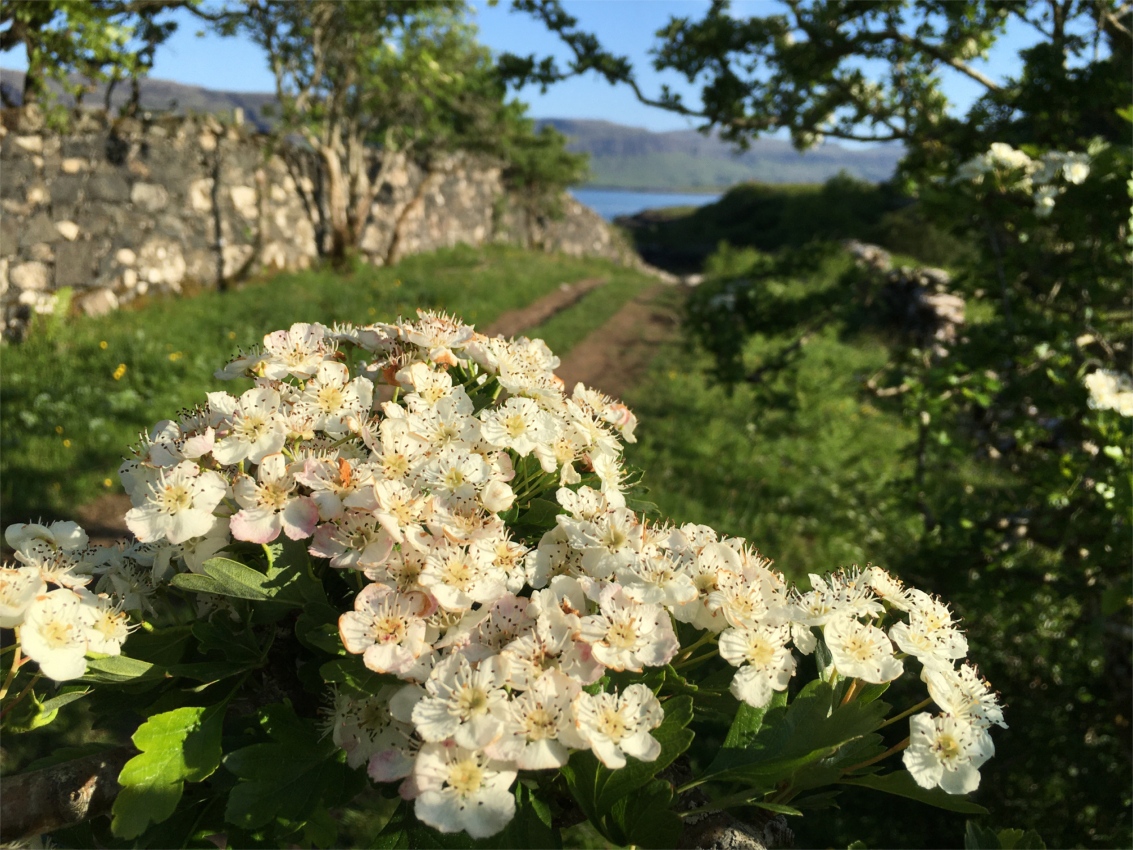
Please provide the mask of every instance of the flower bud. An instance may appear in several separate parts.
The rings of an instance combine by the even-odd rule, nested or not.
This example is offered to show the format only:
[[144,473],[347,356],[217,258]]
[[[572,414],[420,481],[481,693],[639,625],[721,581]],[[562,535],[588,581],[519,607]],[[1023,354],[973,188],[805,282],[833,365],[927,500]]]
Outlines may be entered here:
[[496,513],[504,511],[511,507],[515,499],[514,493],[508,484],[497,480],[492,480],[486,485],[481,493],[481,503],[486,510]]

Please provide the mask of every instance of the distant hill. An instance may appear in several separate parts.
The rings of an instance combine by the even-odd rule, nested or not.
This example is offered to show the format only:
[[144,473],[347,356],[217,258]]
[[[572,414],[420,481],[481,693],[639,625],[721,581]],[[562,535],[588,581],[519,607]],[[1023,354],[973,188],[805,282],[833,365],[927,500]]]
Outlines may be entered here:
[[[771,139],[755,141],[747,152],[737,153],[720,139],[690,130],[659,133],[606,121],[549,118],[538,123],[552,125],[570,139],[569,149],[590,154],[591,178],[588,185],[617,188],[671,190],[724,188],[747,180],[768,183],[820,183],[842,171],[869,182],[882,182],[892,175],[903,151],[897,146],[847,149],[831,142],[802,154],[785,142]],[[141,83],[141,106],[145,110],[229,114],[236,108],[243,109],[246,122],[260,130],[270,130],[273,93],[219,91],[148,77]],[[24,73],[0,68],[0,85],[8,102],[19,103],[23,85]],[[110,104],[116,109],[125,103],[129,95],[128,82],[115,88]],[[102,86],[86,96],[86,104],[100,107],[105,100]]]
[[566,119],[547,119],[541,122],[553,126],[570,139],[569,149],[591,155],[591,185],[633,189],[675,189],[725,187],[744,181],[771,183],[820,183],[842,171],[869,182],[881,182],[892,176],[903,152],[899,146],[878,146],[851,150],[831,142],[804,153],[797,152],[788,142],[771,139],[756,140],[746,152],[739,153],[718,138],[687,130],[658,133],[605,121]]
[[[264,132],[271,127],[270,111],[275,102],[275,95],[271,93],[220,91],[153,78],[146,78],[141,81],[140,100],[142,109],[159,112],[231,114],[235,108],[243,108],[246,122]],[[18,104],[21,98],[25,76],[23,72],[0,68],[0,84],[8,101]],[[127,80],[115,87],[111,100],[111,108],[119,108],[128,101],[131,86]],[[100,85],[84,98],[84,103],[93,107],[102,107],[105,96],[105,87]]]

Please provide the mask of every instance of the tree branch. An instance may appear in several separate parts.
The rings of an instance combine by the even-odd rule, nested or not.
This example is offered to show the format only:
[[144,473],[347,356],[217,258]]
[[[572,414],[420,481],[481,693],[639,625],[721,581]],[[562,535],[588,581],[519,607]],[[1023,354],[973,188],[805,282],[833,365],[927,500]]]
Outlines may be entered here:
[[0,778],[0,843],[9,844],[79,823],[94,817],[108,813],[120,788],[117,777],[125,763],[137,752],[132,746],[125,745],[95,754],[30,772]]

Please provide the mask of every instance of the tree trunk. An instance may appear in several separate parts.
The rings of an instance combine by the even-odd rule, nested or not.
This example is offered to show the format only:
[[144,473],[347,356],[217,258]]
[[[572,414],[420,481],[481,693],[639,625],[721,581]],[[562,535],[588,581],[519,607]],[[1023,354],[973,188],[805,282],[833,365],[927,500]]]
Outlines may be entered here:
[[330,256],[336,263],[345,259],[348,251],[355,243],[349,221],[349,194],[346,175],[343,174],[342,164],[337,151],[329,147],[323,146],[318,150],[325,167],[326,177],[326,198],[331,237]]
[[25,75],[22,96],[22,107],[37,104],[41,101],[44,88],[43,74],[44,70],[41,52],[31,44],[27,43],[28,67]]

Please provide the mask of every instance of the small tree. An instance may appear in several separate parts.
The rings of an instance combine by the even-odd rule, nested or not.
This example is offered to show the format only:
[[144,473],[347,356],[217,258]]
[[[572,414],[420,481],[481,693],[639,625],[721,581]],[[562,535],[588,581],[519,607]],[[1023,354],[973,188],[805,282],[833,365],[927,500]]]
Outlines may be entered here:
[[[504,93],[485,50],[474,41],[474,29],[464,21],[462,3],[394,2],[340,3],[327,0],[271,1],[252,4],[241,14],[232,13],[222,31],[245,33],[266,51],[275,78],[281,113],[280,133],[297,133],[319,157],[326,181],[326,210],[330,256],[340,259],[359,244],[370,207],[397,160],[392,154],[427,154],[452,147],[473,135],[471,129],[490,136],[486,121],[496,115]],[[365,151],[375,144],[385,153],[375,174]]]

